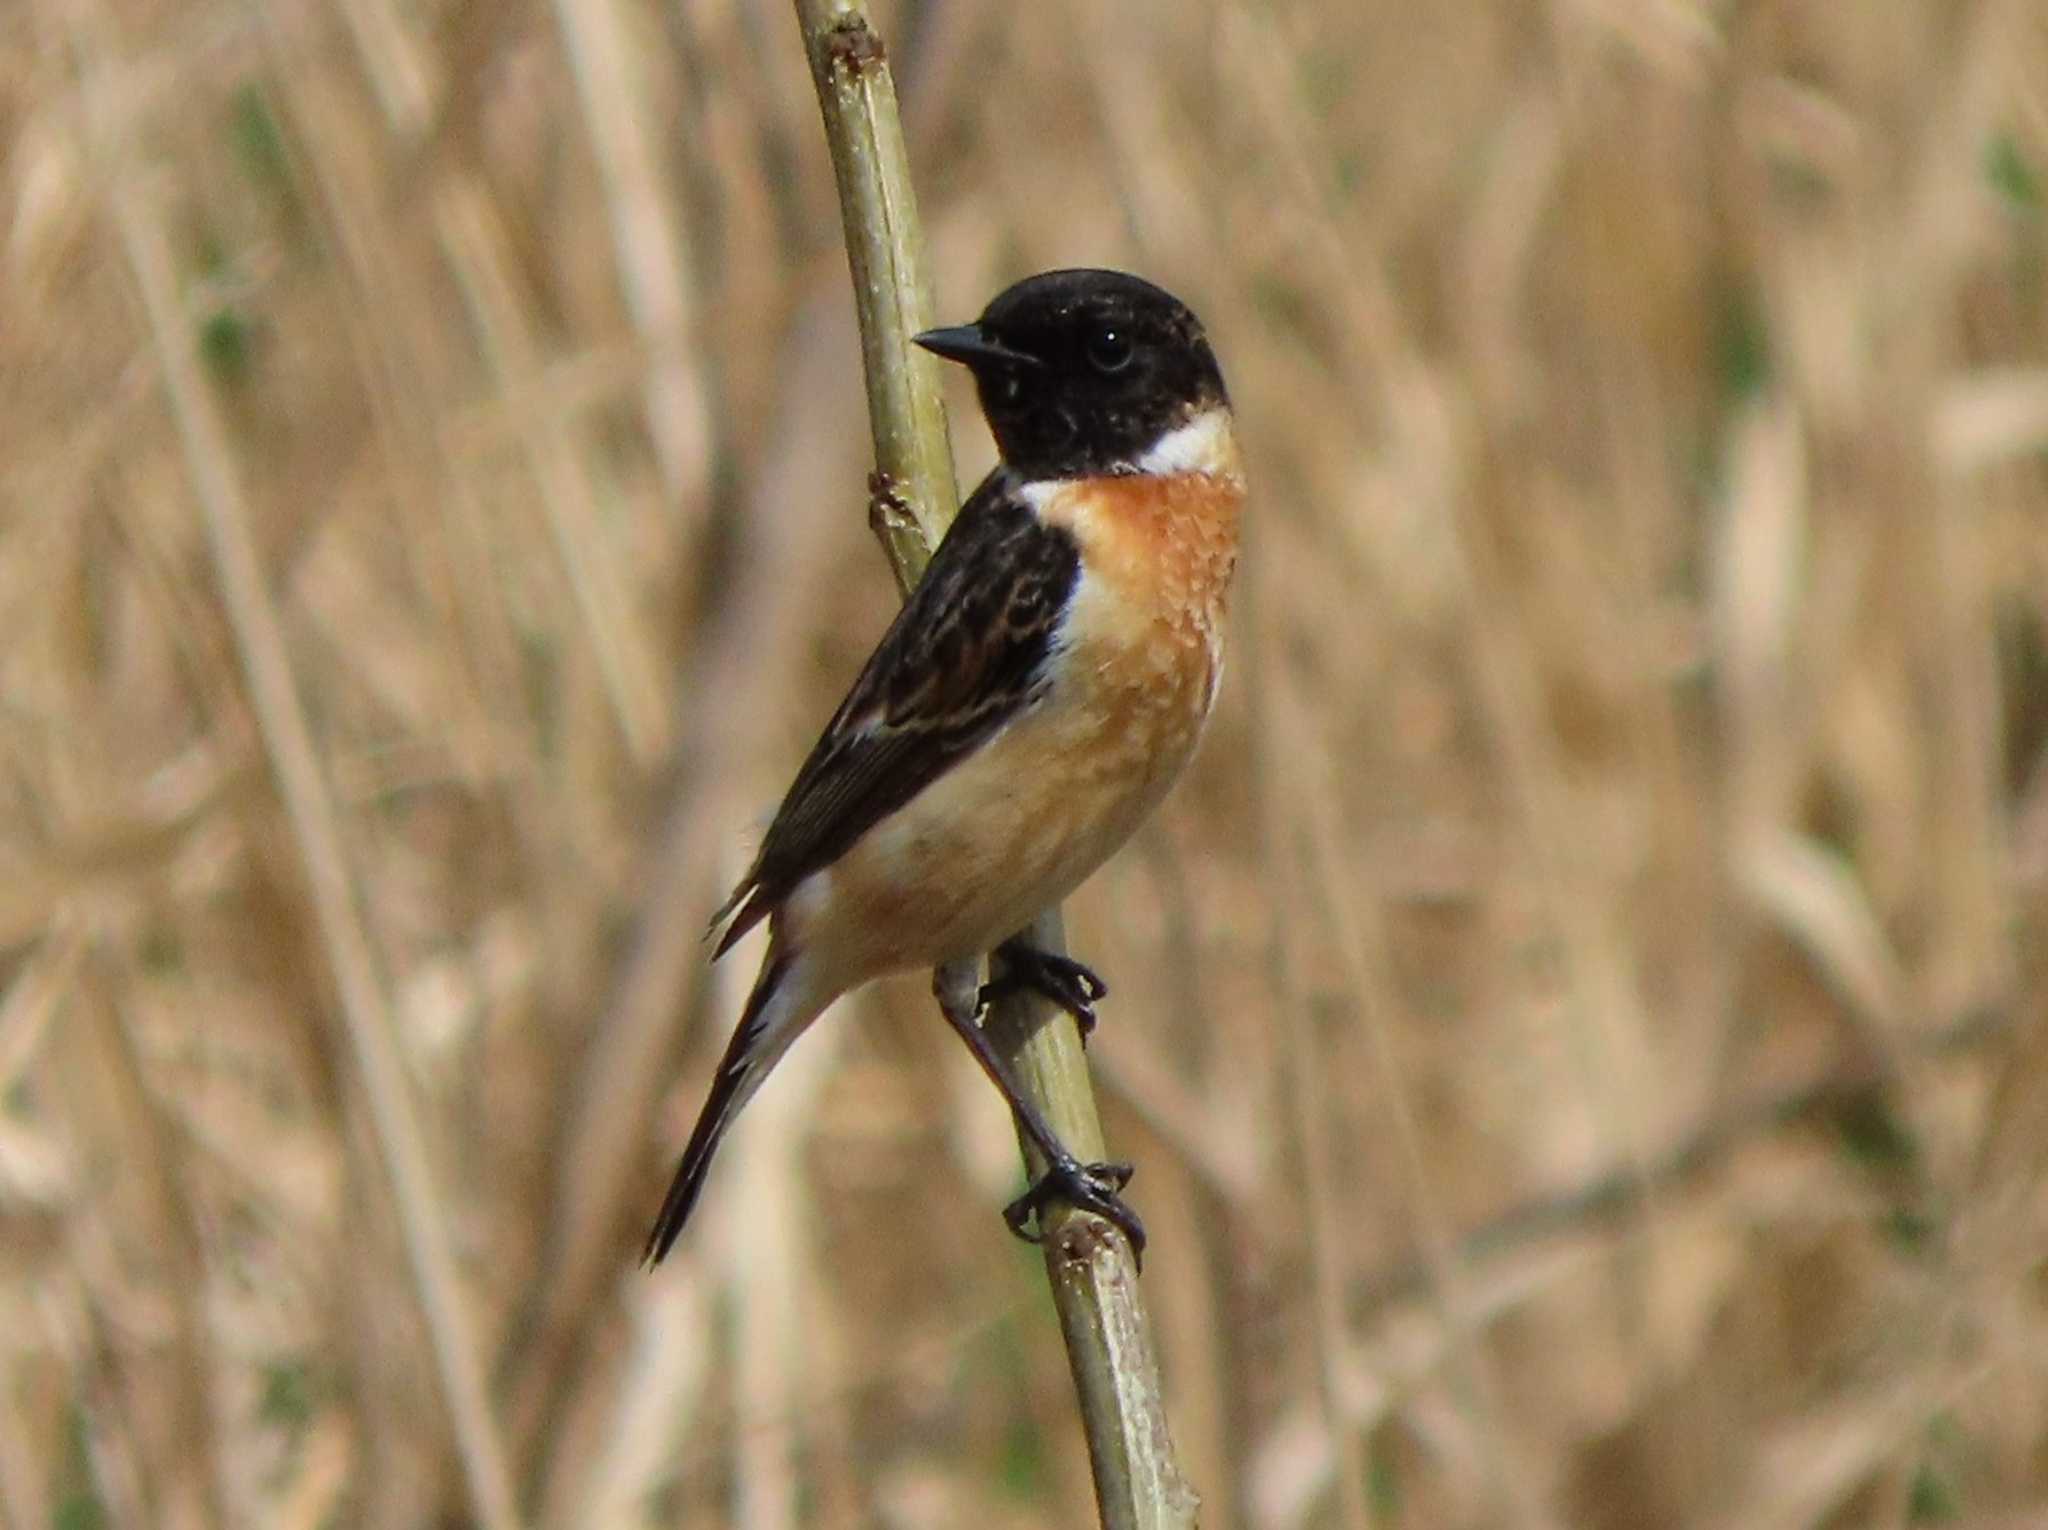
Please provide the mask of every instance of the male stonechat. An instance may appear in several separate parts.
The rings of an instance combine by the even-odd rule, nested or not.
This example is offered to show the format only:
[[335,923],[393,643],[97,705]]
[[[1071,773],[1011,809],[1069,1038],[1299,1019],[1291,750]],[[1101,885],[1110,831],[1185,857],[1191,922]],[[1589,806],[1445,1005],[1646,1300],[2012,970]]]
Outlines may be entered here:
[[1001,1091],[1050,1168],[1004,1215],[1016,1232],[1053,1196],[1107,1217],[1142,1251],[1142,1226],[1119,1197],[1129,1166],[1079,1163],[1018,1091],[977,1021],[990,990],[975,986],[982,953],[999,952],[1004,982],[1037,988],[1091,1028],[1104,984],[1081,963],[1034,949],[1014,934],[1084,881],[1150,814],[1191,757],[1219,686],[1226,595],[1236,560],[1245,484],[1224,381],[1201,324],[1182,302],[1141,278],[1105,270],[1063,270],[1033,276],[1003,291],[973,324],[922,333],[918,344],[971,370],[1001,461],[966,501],[920,580],[799,770],[749,870],[712,924],[726,923],[717,956],[765,918],[770,946],[644,1250],[649,1264],[667,1255],[693,1209],[720,1138],[791,1042],[840,995],[885,973],[932,967],[941,1009]]

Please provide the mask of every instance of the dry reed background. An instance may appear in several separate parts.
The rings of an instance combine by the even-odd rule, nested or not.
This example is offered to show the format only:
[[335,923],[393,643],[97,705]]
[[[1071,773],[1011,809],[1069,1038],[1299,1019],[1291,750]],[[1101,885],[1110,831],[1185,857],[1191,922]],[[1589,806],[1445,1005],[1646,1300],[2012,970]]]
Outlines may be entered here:
[[[1075,902],[1071,931],[1116,987],[1093,1055],[1155,1244],[1146,1272],[1187,1459],[1219,1527],[2039,1525],[2048,1514],[2048,1079],[2040,1060],[2048,891],[2048,13],[2037,4],[1147,3],[886,9],[949,320],[1029,268],[1107,262],[1151,272],[1205,310],[1239,398],[1260,494],[1225,700],[1203,759],[1161,821]],[[632,1257],[748,974],[701,967],[700,922],[895,598],[863,522],[861,391],[826,161],[791,17],[779,3],[15,0],[0,11],[0,823],[0,1525],[48,1527],[508,1524],[563,1526],[1080,1525],[1087,1479],[1042,1278],[996,1217],[1019,1172],[1001,1112],[909,981],[844,1004],[765,1091],[673,1265],[649,1279]],[[954,408],[967,472],[988,456],[964,393]]]

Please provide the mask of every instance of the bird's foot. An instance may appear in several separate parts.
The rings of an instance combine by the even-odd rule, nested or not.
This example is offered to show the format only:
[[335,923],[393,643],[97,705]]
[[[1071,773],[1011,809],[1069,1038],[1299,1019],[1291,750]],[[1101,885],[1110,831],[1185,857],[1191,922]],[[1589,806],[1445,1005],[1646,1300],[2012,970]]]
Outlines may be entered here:
[[1069,957],[1046,952],[1021,940],[1006,941],[995,953],[1000,960],[1000,974],[981,986],[978,1003],[983,1010],[997,999],[1020,990],[1036,992],[1075,1017],[1084,1044],[1098,1023],[1094,1005],[1108,995],[1107,984],[1087,966]]
[[1004,1208],[1004,1220],[1014,1234],[1028,1242],[1041,1242],[1044,1234],[1043,1209],[1049,1201],[1060,1198],[1076,1208],[1102,1217],[1123,1232],[1140,1267],[1146,1238],[1141,1220],[1119,1194],[1133,1175],[1133,1166],[1120,1162],[1082,1163],[1069,1155],[1056,1160],[1026,1192]]

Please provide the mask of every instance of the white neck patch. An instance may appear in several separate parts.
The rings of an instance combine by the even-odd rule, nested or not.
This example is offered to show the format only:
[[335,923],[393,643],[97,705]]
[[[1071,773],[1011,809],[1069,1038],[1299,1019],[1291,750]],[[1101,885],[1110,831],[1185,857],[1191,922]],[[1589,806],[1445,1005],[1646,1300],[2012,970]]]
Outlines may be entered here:
[[1207,409],[1165,434],[1131,464],[1138,473],[1165,476],[1189,473],[1235,475],[1240,469],[1228,408],[1220,406]]

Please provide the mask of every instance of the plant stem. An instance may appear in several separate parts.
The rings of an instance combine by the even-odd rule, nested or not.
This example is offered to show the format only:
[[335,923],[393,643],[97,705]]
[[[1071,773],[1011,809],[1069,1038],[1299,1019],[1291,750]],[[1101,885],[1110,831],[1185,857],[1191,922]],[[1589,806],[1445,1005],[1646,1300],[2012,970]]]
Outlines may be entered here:
[[[911,337],[931,323],[930,286],[896,96],[883,44],[858,0],[795,0],[837,179],[858,316],[876,457],[871,517],[902,589],[911,589],[958,505],[936,361],[912,345]],[[1178,1466],[1165,1416],[1162,1385],[1132,1252],[1122,1236],[1098,1218],[1057,1203],[1043,1217],[1047,1274],[1069,1353],[1103,1526],[1110,1530],[1162,1530],[1193,1525],[1199,1500]],[[1012,1074],[1068,1147],[1085,1162],[1104,1157],[1102,1133],[1078,1031],[1063,1015],[1048,1022],[1043,1002],[1021,992],[996,1003],[985,1025]],[[1043,915],[1030,932],[1034,945],[1054,953],[1064,949],[1057,909]],[[1034,1178],[1044,1168],[1027,1144],[1024,1157]]]
[[842,0],[797,0],[797,9],[832,156],[859,322],[877,470],[873,486],[875,527],[903,591],[913,587],[957,508],[958,498],[936,359],[914,346],[911,337],[929,325],[933,300],[892,77],[881,39],[868,23],[863,6]]

